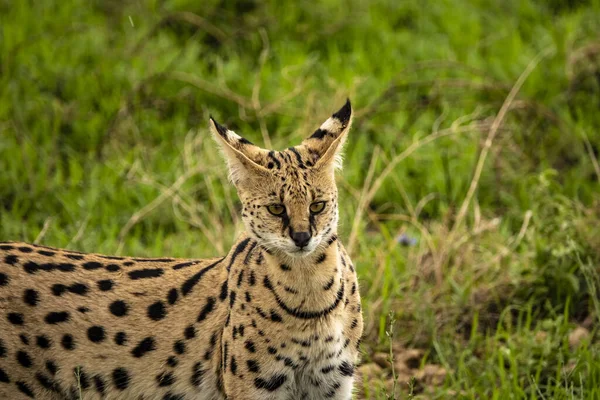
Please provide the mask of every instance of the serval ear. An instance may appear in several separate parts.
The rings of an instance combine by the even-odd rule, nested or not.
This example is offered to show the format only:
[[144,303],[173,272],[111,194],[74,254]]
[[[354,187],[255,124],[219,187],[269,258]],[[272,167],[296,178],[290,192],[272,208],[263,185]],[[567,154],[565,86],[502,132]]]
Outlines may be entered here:
[[345,105],[324,122],[310,137],[304,140],[302,144],[308,151],[311,161],[315,168],[330,167],[333,169],[341,169],[342,163],[341,151],[352,122],[352,106],[348,98]]
[[255,145],[246,139],[216,122],[211,115],[210,120],[210,129],[213,136],[221,148],[229,168],[229,177],[236,187],[243,183],[262,177],[269,174],[268,170],[259,164],[259,160],[263,159],[266,151]]

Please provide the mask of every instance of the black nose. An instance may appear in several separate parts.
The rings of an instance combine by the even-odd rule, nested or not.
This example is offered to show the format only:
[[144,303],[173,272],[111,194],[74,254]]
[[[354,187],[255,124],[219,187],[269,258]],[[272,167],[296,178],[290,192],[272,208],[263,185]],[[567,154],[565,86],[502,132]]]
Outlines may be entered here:
[[290,235],[292,239],[296,245],[297,246],[301,248],[305,247],[309,242],[311,238],[311,234],[308,232],[294,232]]

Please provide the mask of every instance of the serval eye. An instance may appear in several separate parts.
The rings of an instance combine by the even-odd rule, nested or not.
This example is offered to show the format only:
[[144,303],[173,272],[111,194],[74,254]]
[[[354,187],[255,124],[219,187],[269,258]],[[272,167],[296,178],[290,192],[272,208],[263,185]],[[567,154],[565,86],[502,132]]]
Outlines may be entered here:
[[285,208],[283,205],[279,204],[274,204],[276,205],[271,205],[267,207],[268,211],[272,214],[276,216],[279,216],[285,213]]
[[325,202],[323,201],[319,202],[316,202],[311,204],[310,206],[310,210],[312,214],[317,214],[323,211],[325,207]]

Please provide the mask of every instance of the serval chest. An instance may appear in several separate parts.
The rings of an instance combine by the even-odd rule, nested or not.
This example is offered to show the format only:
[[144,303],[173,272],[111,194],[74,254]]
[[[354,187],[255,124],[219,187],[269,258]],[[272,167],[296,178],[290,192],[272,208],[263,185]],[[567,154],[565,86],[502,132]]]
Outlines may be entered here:
[[350,400],[354,367],[357,359],[359,342],[362,331],[362,318],[356,278],[353,267],[335,235],[328,240],[325,248],[309,266],[299,263],[282,264],[277,258],[261,250],[255,250],[255,255],[247,258],[247,264],[231,270],[230,287],[230,316],[223,335],[223,367],[226,386],[232,388],[231,397],[236,398],[311,399],[333,398]]

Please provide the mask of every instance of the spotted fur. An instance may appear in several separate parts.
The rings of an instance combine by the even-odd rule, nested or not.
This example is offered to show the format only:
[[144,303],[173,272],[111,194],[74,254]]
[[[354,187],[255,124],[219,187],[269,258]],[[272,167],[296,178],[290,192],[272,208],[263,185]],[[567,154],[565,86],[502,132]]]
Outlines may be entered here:
[[337,236],[338,209],[334,170],[339,164],[339,154],[351,123],[352,110],[349,102],[300,145],[280,152],[261,149],[211,119],[210,129],[222,149],[243,206],[242,215],[247,230],[225,257],[199,260],[153,259],[86,254],[24,243],[0,243],[0,399],[193,399],[197,400],[238,399],[350,399],[363,322],[355,269]]

